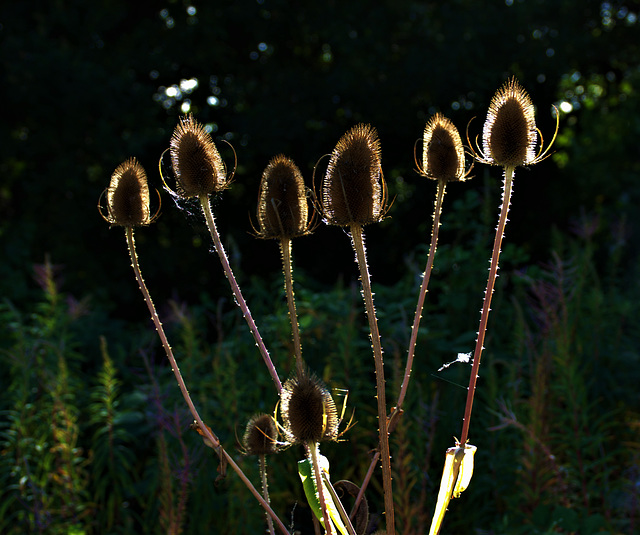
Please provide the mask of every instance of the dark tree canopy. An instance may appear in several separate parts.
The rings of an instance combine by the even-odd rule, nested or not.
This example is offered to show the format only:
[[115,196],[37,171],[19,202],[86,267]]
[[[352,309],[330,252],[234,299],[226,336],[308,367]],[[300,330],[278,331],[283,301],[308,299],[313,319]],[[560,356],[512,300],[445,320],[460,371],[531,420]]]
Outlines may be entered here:
[[[190,111],[210,128],[215,139],[227,139],[236,148],[239,164],[235,182],[215,206],[221,226],[243,269],[254,275],[270,265],[261,259],[268,250],[275,268],[279,261],[269,245],[251,238],[248,213],[255,213],[259,179],[271,157],[282,152],[298,163],[309,186],[315,162],[330,151],[339,137],[357,122],[368,122],[378,130],[382,145],[382,163],[394,205],[384,226],[371,231],[371,241],[384,234],[384,248],[370,250],[378,281],[393,281],[404,255],[424,239],[430,222],[432,185],[415,173],[412,150],[430,116],[439,110],[452,119],[462,134],[471,118],[471,137],[479,133],[492,93],[511,75],[517,76],[536,104],[538,125],[546,137],[553,133],[552,103],[561,109],[560,134],[552,160],[517,177],[510,239],[524,246],[533,258],[544,258],[551,227],[567,228],[581,211],[626,219],[633,229],[640,223],[632,208],[638,204],[638,79],[638,2],[508,1],[503,3],[394,1],[308,2],[303,7],[279,0],[237,0],[225,2],[6,2],[0,13],[0,60],[4,117],[1,138],[0,234],[2,294],[26,297],[30,265],[50,253],[53,262],[63,264],[70,289],[125,300],[136,288],[112,290],[108,285],[126,275],[127,263],[111,258],[124,255],[120,233],[106,228],[94,207],[115,166],[131,155],[140,159],[154,187],[161,187],[156,165],[182,112]],[[166,291],[196,292],[203,282],[213,287],[207,263],[191,252],[194,244],[209,247],[196,217],[185,221],[166,196],[160,223],[137,237],[151,276],[171,281]],[[318,263],[316,251],[328,246],[326,229],[299,242],[297,264],[330,284],[337,274]],[[497,197],[496,175],[483,168],[470,187]],[[351,258],[347,247],[336,254]]]

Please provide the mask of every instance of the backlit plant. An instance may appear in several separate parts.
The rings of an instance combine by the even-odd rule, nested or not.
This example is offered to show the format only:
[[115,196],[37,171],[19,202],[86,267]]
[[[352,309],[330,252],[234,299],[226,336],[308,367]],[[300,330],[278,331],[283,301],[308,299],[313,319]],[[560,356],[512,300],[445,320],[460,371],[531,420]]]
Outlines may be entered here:
[[[177,199],[197,198],[222,267],[280,399],[272,414],[259,413],[249,420],[242,441],[245,454],[259,456],[262,493],[258,491],[199,414],[183,378],[141,274],[133,240],[133,227],[150,225],[159,214],[151,215],[149,190],[143,168],[132,158],[117,168],[106,191],[106,214],[102,208],[103,217],[112,225],[124,227],[135,275],[187,406],[194,419],[193,427],[224,464],[231,466],[266,513],[268,532],[291,533],[280,515],[272,509],[268,490],[266,456],[290,447],[303,449],[305,457],[297,466],[318,534],[322,528],[329,534],[356,535],[369,533],[366,519],[353,520],[368,508],[365,493],[373,474],[381,464],[384,519],[376,527],[389,535],[405,530],[395,519],[392,475],[393,457],[388,440],[402,417],[411,374],[420,323],[434,261],[446,184],[468,180],[474,161],[504,168],[504,190],[476,343],[460,439],[446,452],[445,466],[430,533],[438,533],[450,498],[460,496],[470,483],[476,448],[468,443],[471,411],[508,210],[515,168],[534,165],[546,157],[552,143],[535,151],[538,137],[531,98],[513,77],[498,91],[491,102],[483,130],[481,149],[477,141],[465,148],[453,123],[441,114],[434,115],[425,126],[422,142],[422,159],[414,156],[418,174],[437,182],[428,260],[422,279],[406,355],[402,384],[395,405],[388,407],[383,344],[379,330],[365,247],[364,226],[382,221],[390,209],[383,171],[380,138],[371,124],[357,124],[341,137],[335,146],[317,188],[306,188],[300,169],[286,155],[275,156],[264,170],[258,194],[256,237],[279,241],[296,371],[283,384],[237,282],[219,236],[211,206],[211,196],[217,196],[230,186],[233,172],[229,173],[212,137],[192,115],[181,118],[169,143],[170,170],[166,172],[162,157],[160,168],[165,189]],[[339,410],[329,389],[305,364],[293,288],[292,240],[316,230],[316,216],[326,224],[342,227],[349,233],[359,271],[364,307],[368,321],[375,379],[370,396],[375,397],[378,426],[377,439],[369,445],[373,452],[370,470],[360,476],[360,484],[339,482],[355,499],[353,510],[348,512],[329,477],[329,460],[320,454],[319,442],[340,440],[344,406]]]

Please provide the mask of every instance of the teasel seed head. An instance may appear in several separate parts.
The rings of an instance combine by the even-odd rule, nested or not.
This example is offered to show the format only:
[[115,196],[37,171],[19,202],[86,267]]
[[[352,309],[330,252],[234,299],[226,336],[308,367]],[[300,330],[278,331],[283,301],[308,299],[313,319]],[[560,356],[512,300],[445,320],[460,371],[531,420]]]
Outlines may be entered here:
[[313,443],[324,441],[337,440],[338,434],[339,418],[334,401],[328,390],[317,377],[305,372],[300,375],[295,375],[284,384],[281,394],[281,409],[284,431],[287,441],[293,444],[298,443]]
[[301,172],[292,159],[280,154],[273,158],[266,167],[263,173],[260,186],[257,212],[258,226],[257,235],[261,238],[274,238],[278,239],[291,238],[304,235],[310,232],[308,199]]
[[135,158],[129,158],[117,167],[112,174],[109,187],[105,190],[107,201],[107,215],[103,214],[101,206],[100,213],[106,221],[113,225],[126,227],[145,226],[154,221],[158,213],[151,217],[150,210],[150,197],[146,173],[143,167]]
[[323,214],[326,223],[339,226],[362,225],[380,221],[386,213],[386,189],[381,167],[381,148],[376,130],[370,125],[358,124],[341,137],[333,151],[322,185],[321,200]]
[[224,163],[210,135],[201,124],[196,121],[191,114],[181,119],[172,136],[169,150],[177,184],[176,191],[181,197],[188,198],[220,192],[228,186],[228,180]]
[[491,164],[513,168],[535,163],[536,159],[535,147],[537,140],[537,131],[534,114],[534,106],[527,92],[523,89],[515,78],[511,78],[503,87],[496,92],[490,104],[483,130],[483,152],[485,157]]
[[423,152],[422,167],[418,169],[422,175],[435,180],[452,181],[462,181],[468,178],[469,172],[465,168],[465,151],[458,130],[450,120],[440,113],[436,113],[426,124],[423,137]]
[[267,414],[257,414],[250,419],[247,425],[243,438],[243,444],[245,451],[248,455],[262,455],[278,453],[277,436],[277,430],[275,422],[272,416]]

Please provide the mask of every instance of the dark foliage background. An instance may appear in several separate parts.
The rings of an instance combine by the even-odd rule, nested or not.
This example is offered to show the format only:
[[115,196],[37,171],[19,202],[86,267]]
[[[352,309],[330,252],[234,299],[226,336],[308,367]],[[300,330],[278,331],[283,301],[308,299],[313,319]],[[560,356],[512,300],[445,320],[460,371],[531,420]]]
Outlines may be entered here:
[[[597,319],[600,341],[613,337],[607,322],[619,318],[617,336],[630,374],[615,375],[598,394],[609,398],[606,410],[625,407],[637,416],[638,339],[637,313],[640,182],[639,1],[554,1],[535,0],[420,2],[407,0],[291,3],[280,0],[189,1],[59,0],[47,2],[5,2],[0,9],[0,102],[0,291],[7,310],[29,312],[42,305],[42,289],[34,280],[34,266],[49,260],[56,266],[57,286],[84,316],[74,335],[78,368],[87,382],[103,363],[98,335],[106,335],[126,378],[124,392],[135,392],[135,373],[144,374],[136,349],[152,352],[146,313],[131,274],[121,230],[110,230],[95,208],[114,168],[127,157],[136,156],[146,168],[152,185],[162,189],[156,165],[182,112],[189,111],[212,128],[215,139],[231,141],[239,159],[234,186],[215,202],[216,217],[237,275],[269,323],[270,293],[279,291],[279,257],[275,245],[250,236],[260,174],[270,158],[281,152],[296,160],[310,186],[314,165],[349,127],[364,120],[378,129],[390,195],[395,201],[386,221],[367,230],[370,265],[377,291],[392,304],[413,296],[430,230],[434,186],[414,172],[413,147],[430,115],[441,110],[464,132],[471,118],[470,137],[479,134],[491,96],[508,77],[515,74],[536,103],[538,127],[550,139],[555,124],[551,105],[560,109],[560,130],[552,159],[517,174],[501,281],[504,307],[518,296],[541,327],[525,285],[543,272],[559,277],[551,266],[554,252],[571,259],[588,248],[588,257],[575,262],[599,281],[601,305],[576,303],[575,315],[613,308],[610,316]],[[177,209],[165,193],[159,223],[135,234],[143,270],[157,305],[180,325],[180,315],[170,303],[187,303],[204,314],[191,336],[204,346],[217,343],[217,359],[230,331],[235,332],[234,307],[201,220],[189,206]],[[433,288],[440,305],[442,330],[428,335],[439,348],[449,329],[456,335],[446,354],[466,348],[472,339],[499,198],[500,170],[477,166],[473,182],[449,189],[445,204],[442,263],[436,265],[442,286]],[[347,292],[356,276],[350,244],[340,230],[322,227],[312,236],[295,242],[295,266],[312,317],[319,296]],[[16,320],[0,326],[1,346],[13,356]],[[403,342],[405,319],[388,311],[389,330]],[[501,333],[499,351],[512,352],[516,333]],[[333,335],[310,319],[307,329],[321,337]],[[322,350],[309,341],[309,357],[320,365]],[[626,415],[630,442],[638,446],[637,430]],[[421,396],[430,378],[415,386]],[[220,146],[229,163],[233,154]],[[619,397],[611,392],[621,380]],[[7,375],[5,387],[18,380]]]

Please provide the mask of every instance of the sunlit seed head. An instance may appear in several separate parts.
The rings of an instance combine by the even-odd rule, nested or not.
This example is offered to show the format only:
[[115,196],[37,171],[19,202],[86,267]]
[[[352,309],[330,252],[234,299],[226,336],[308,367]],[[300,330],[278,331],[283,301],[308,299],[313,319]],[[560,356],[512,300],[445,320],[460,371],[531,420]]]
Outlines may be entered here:
[[490,104],[483,130],[483,153],[492,164],[513,168],[530,164],[536,160],[535,147],[537,139],[537,131],[535,121],[533,104],[529,96],[515,78],[511,78],[494,96]]
[[459,181],[466,179],[464,150],[460,136],[457,129],[450,120],[438,112],[426,125],[423,138],[423,164],[422,172],[429,178],[446,181]]
[[257,214],[259,227],[258,236],[264,238],[291,238],[307,234],[309,229],[308,216],[308,203],[303,179],[300,170],[291,159],[279,154],[271,160],[263,172],[260,187]]
[[243,438],[243,445],[247,454],[252,455],[263,455],[277,453],[277,431],[275,422],[272,416],[265,414],[258,414],[251,418],[247,425]]
[[172,166],[176,177],[177,187],[177,193],[184,198],[188,198],[220,192],[227,186],[226,169],[218,151],[209,133],[191,115],[181,118],[172,136],[170,144],[170,151]]
[[284,384],[281,394],[281,411],[283,416],[284,430],[287,440],[291,443],[310,443],[337,439],[339,420],[336,407],[331,394],[317,377],[305,373],[300,376],[294,376]]
[[332,153],[322,186],[322,202],[323,214],[327,223],[332,225],[347,226],[354,224],[363,225],[381,220],[386,210],[386,198],[381,167],[381,149],[376,130],[370,125],[358,124],[346,133],[338,142]]
[[148,225],[153,219],[150,215],[150,197],[145,170],[135,158],[130,158],[117,167],[111,177],[110,184],[106,192],[108,214],[105,218],[113,225],[129,227]]

